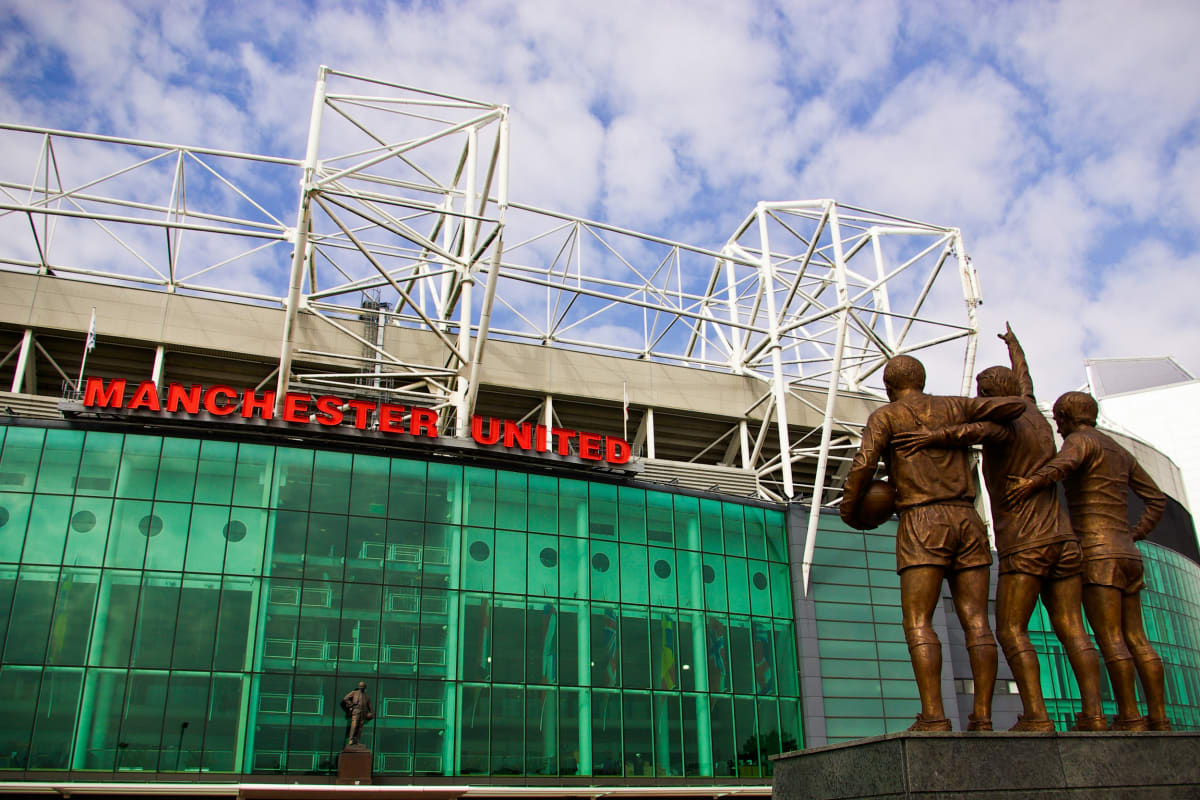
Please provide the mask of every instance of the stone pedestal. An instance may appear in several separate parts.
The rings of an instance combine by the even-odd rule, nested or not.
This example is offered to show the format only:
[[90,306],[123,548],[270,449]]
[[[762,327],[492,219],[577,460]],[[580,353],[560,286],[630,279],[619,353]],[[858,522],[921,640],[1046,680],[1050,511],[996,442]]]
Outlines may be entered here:
[[362,744],[346,745],[339,755],[338,764],[337,784],[368,785],[372,783],[372,752]]
[[994,733],[898,733],[775,756],[773,791],[775,800],[848,800],[852,798],[877,798],[881,800],[924,800],[977,797],[981,800],[1120,800],[1131,797],[1146,800],[1200,797],[1200,734],[1188,732],[1148,733],[1050,733],[1040,734]]

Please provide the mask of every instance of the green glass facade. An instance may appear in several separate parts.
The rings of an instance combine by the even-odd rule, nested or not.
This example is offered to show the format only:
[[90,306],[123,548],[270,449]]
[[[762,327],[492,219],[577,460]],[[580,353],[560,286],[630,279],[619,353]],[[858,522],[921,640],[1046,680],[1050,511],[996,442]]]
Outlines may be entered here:
[[0,768],[11,770],[327,774],[345,735],[339,700],[360,679],[368,682],[377,717],[365,731],[377,775],[714,776],[762,776],[769,771],[768,755],[802,745],[798,675],[784,514],[776,508],[537,473],[293,447],[57,428],[0,427],[0,709]]

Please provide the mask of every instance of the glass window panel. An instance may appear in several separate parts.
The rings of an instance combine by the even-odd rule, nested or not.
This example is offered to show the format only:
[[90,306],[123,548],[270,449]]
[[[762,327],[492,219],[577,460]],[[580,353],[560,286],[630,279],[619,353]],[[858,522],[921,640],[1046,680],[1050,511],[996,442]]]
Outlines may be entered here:
[[456,553],[459,547],[462,535],[461,529],[457,526],[430,523],[425,525],[425,537],[422,552],[421,577],[421,586],[442,589],[449,587],[451,573],[457,577],[459,566]]
[[35,495],[29,516],[28,531],[21,559],[23,563],[48,564],[61,564],[66,541],[71,509],[72,499],[66,496],[42,495]]
[[[314,453],[310,450],[280,447],[276,449],[274,468],[274,492],[273,505],[278,508],[299,511],[308,511],[313,489],[313,461]],[[238,495],[235,490],[235,503],[243,504]],[[250,506],[254,503],[243,503]]]
[[747,572],[747,562],[743,559],[726,557],[725,562],[725,577],[729,601],[729,611],[747,613],[751,610],[750,605],[749,588]]
[[323,580],[342,580],[346,554],[347,517],[338,515],[313,513],[309,515],[308,535],[304,556],[304,577]]
[[172,438],[164,438],[160,461],[158,478],[155,489],[155,499],[165,501],[192,502],[196,483],[200,444],[199,440]]
[[729,652],[734,692],[749,694],[754,693],[756,689],[754,670],[752,635],[749,618],[732,615],[729,618]]
[[493,572],[495,544],[495,536],[492,530],[480,528],[464,528],[465,553],[462,559],[461,587],[468,590],[489,591],[493,590]]
[[779,693],[782,695],[795,696],[799,695],[798,676],[798,661],[796,655],[796,643],[794,629],[791,623],[774,622],[773,627],[773,647],[776,658],[776,673]]
[[233,494],[233,504],[243,506],[265,508],[271,505],[271,478],[274,468],[275,448],[267,445],[240,444],[238,448]]
[[523,644],[525,640],[525,615],[526,609],[524,601],[497,597],[495,601],[491,616],[492,629],[491,633],[492,651],[491,657],[492,681],[500,683],[524,683],[525,654]]
[[499,471],[497,475],[497,490],[496,527],[513,530],[525,530],[527,525],[527,517],[526,504],[529,491],[527,477],[522,473]]
[[210,691],[210,701],[208,705],[202,756],[202,770],[210,772],[240,772],[240,755],[237,751],[243,703],[243,679],[239,676],[213,676]]
[[223,571],[230,574],[251,575],[262,574],[263,553],[267,536],[266,532],[274,513],[264,509],[235,507],[231,509],[228,527],[222,527],[222,534],[225,540],[225,559]]
[[35,490],[40,493],[69,494],[74,493],[84,439],[83,431],[51,429],[47,431]]
[[[529,688],[526,693],[525,724],[525,758],[524,773],[532,775],[557,775],[559,770],[558,715],[559,708],[558,693],[555,689],[547,687]],[[512,725],[505,719],[506,725]]]
[[750,609],[753,614],[763,616],[772,616],[770,581],[768,575],[768,564],[764,561],[749,560],[747,564],[749,583]]
[[632,544],[620,544],[620,565],[621,587],[620,601],[630,603],[647,604],[649,600],[647,569],[647,551],[644,546]]
[[625,691],[623,695],[624,773],[626,777],[648,778],[654,776],[654,750],[653,729],[654,715],[650,692]]
[[496,472],[491,469],[475,467],[466,467],[465,476],[467,497],[465,513],[465,524],[473,526],[494,527],[496,515]]
[[621,659],[620,619],[615,607],[604,606],[593,604],[591,608],[590,623],[591,685],[601,687],[621,687],[620,675]]
[[623,753],[621,735],[622,700],[620,691],[600,689],[592,692],[592,710],[591,729],[592,751],[592,775],[621,775],[623,771]]
[[745,539],[745,530],[742,506],[733,503],[725,502],[722,505],[722,523],[724,539],[725,554],[735,556],[746,556]]
[[675,495],[673,499],[674,513],[674,527],[676,538],[676,546],[692,550],[702,550],[700,527],[699,502],[697,498],[681,495]]
[[33,495],[2,492],[0,496],[0,528],[0,562],[14,563],[19,562],[24,545],[31,503]]
[[620,582],[618,576],[619,563],[618,544],[602,541],[591,541],[590,574],[590,595],[593,600],[618,601]]
[[137,612],[141,586],[141,574],[136,572],[107,570],[101,575],[101,585],[96,608],[96,622],[90,646],[89,664],[108,667],[125,667],[129,665],[130,649]]
[[743,511],[745,526],[747,553],[749,558],[765,559],[767,554],[765,522],[762,508],[753,506],[744,506]]
[[496,534],[496,572],[495,579],[497,592],[523,595],[526,591],[526,534],[504,530],[498,530]]
[[425,517],[428,522],[459,524],[462,518],[463,476],[461,465],[434,462],[428,465]]
[[681,607],[697,609],[703,608],[704,600],[704,577],[700,553],[688,551],[676,551],[676,564],[678,603]]
[[115,490],[124,438],[122,434],[95,432],[87,432],[74,491],[78,495],[113,497]]
[[732,692],[732,669],[730,649],[729,624],[728,619],[725,615],[709,614],[706,618],[707,673],[709,690],[715,692]]
[[[259,585],[258,581],[242,577],[225,576],[222,581],[218,610],[214,648],[213,669],[217,671],[242,671],[250,669],[249,658],[255,653],[253,639],[255,627],[252,623],[257,618]],[[295,639],[293,617],[292,628],[289,634],[289,643]],[[258,647],[263,648],[263,644],[259,642]]]
[[580,723],[585,711],[590,714],[591,695],[588,689],[580,690],[563,689],[558,691],[558,732],[559,750],[557,763],[560,775],[586,775],[591,773],[591,764],[580,763],[582,751],[589,750],[591,731],[582,727]]
[[69,568],[64,568],[60,577],[48,639],[46,657],[46,664],[76,666],[85,664],[89,635],[91,631],[99,582],[99,570]]
[[170,667],[173,641],[180,600],[180,578],[174,574],[146,572],[143,577],[137,622],[134,633],[131,666],[146,668],[165,668]]
[[558,539],[560,596],[567,598],[587,598],[589,590],[589,574],[591,567],[589,556],[589,545],[587,540],[568,537]]
[[789,565],[785,563],[773,562],[769,565],[771,598],[771,612],[773,616],[784,618],[791,618],[793,610],[790,588],[790,582],[791,578]]
[[55,598],[59,585],[59,568],[24,566],[20,571],[11,607],[16,611],[9,620],[9,629],[4,652],[4,662],[8,664],[27,664],[40,666],[44,661]]
[[187,549],[185,560],[185,569],[190,572],[218,573],[222,571],[225,552],[225,532],[230,521],[230,509],[226,506],[193,505],[191,509],[191,517],[188,529]]
[[162,442],[162,438],[153,436],[126,435],[118,473],[117,490],[117,497],[149,499],[153,497]]
[[511,775],[520,774],[524,771],[525,689],[517,687],[492,687],[492,737],[490,761],[491,775]]
[[[706,746],[701,753],[699,746],[701,727],[703,725],[704,740],[707,746],[710,729],[708,724],[709,700],[707,695],[683,695],[681,699],[682,735],[684,774],[688,776],[711,776],[713,771],[711,761],[711,748]],[[697,717],[704,719],[702,724]]]
[[751,624],[752,642],[752,651],[755,693],[760,694],[775,694],[777,690],[776,679],[776,668],[773,650],[773,639],[772,630],[768,622],[756,620],[752,620]]
[[735,735],[732,697],[711,696],[709,703],[709,714],[711,729],[712,765],[713,774],[717,776],[731,776],[737,774],[737,745],[735,741]]
[[680,656],[679,627],[677,615],[672,612],[651,610],[650,617],[651,678],[653,688],[659,691],[677,691],[680,687]]
[[295,654],[297,670],[315,673],[334,673],[337,666],[339,631],[339,610],[341,606],[343,585],[337,582],[314,580],[304,580],[301,585],[299,622],[297,628],[297,641]]
[[310,511],[334,514],[348,514],[351,489],[353,458],[351,454],[334,452],[316,451],[313,468],[313,492]]
[[764,522],[767,540],[768,560],[783,562],[788,562],[787,549],[787,534],[785,517],[782,512],[772,509],[764,509]]
[[424,525],[419,522],[407,520],[390,520],[387,529],[387,552],[384,566],[386,583],[392,586],[418,586],[421,581],[421,568],[424,550]]
[[646,494],[645,490],[621,486],[618,491],[618,520],[620,539],[627,542],[638,543],[646,543]]
[[701,499],[699,503],[702,544],[704,552],[717,553],[724,553],[724,542],[722,524],[722,510],[720,502],[712,499]]
[[40,428],[8,427],[2,455],[0,459],[0,485],[9,490],[32,492],[36,483],[46,429]]
[[388,516],[396,519],[421,520],[425,518],[427,471],[427,462],[396,459],[391,460],[388,508]]
[[153,506],[150,519],[139,521],[139,530],[148,530],[145,569],[182,571],[186,550],[191,508],[189,504],[156,502]]
[[382,587],[378,585],[345,583],[340,608],[341,618],[338,646],[339,671],[345,674],[367,674],[375,671],[380,657],[380,613],[382,594]]
[[[38,697],[38,706],[28,766],[33,769],[65,771],[69,768],[83,679],[83,669],[58,669],[50,668],[43,673],[41,691]],[[7,715],[9,706],[5,705]],[[0,756],[0,765],[4,758]]]
[[350,517],[348,523],[345,570],[345,581],[354,582],[381,583],[383,579],[383,567],[386,554],[386,522],[378,518]]
[[167,704],[168,672],[131,671],[129,675],[124,708],[120,729],[119,753],[117,763],[118,770],[154,772],[158,767],[158,760],[163,738],[163,712]]
[[559,479],[559,532],[563,535],[583,537],[588,536],[588,484],[584,481],[565,479]]
[[468,685],[461,688],[461,739],[460,772],[465,775],[480,774],[487,774],[489,770],[490,746],[491,690],[485,685]]
[[557,616],[558,634],[557,639],[558,649],[557,680],[562,685],[586,685],[590,684],[591,668],[590,642],[588,635],[589,618],[587,605],[583,603],[569,602],[559,602]]
[[667,545],[674,545],[674,528],[673,495],[659,492],[647,492],[646,518],[647,522],[647,541]]
[[302,512],[286,511],[272,511],[269,524],[271,551],[268,555],[269,563],[269,574],[276,577],[302,577],[304,568],[305,544],[308,534],[308,515]]
[[693,691],[699,688],[708,689],[708,675],[706,653],[706,631],[704,614],[694,611],[679,611],[676,637],[677,659],[679,666],[680,687],[685,691]]
[[590,487],[589,518],[589,527],[586,535],[600,538],[613,539],[617,538],[618,487],[609,484],[593,483]]
[[357,516],[378,517],[386,516],[389,491],[389,473],[390,459],[384,457],[355,454],[353,460],[353,470],[349,509],[350,513]]
[[103,562],[112,511],[113,501],[109,499],[78,497],[74,501],[68,526],[67,541],[62,563],[80,566],[100,566]]
[[[537,596],[554,597],[558,595],[560,556],[557,537],[530,533],[528,547],[528,594]],[[571,538],[570,541],[580,541]]]
[[234,472],[237,461],[237,445],[231,442],[203,441],[198,456],[194,502],[228,506],[232,501]]
[[453,675],[452,671],[456,666],[450,659],[451,652],[449,645],[450,603],[452,599],[451,593],[445,590],[424,589],[421,594],[421,612],[417,659],[417,670],[420,675],[428,677],[445,678]]
[[209,705],[210,678],[209,674],[173,672],[170,677],[165,708],[162,712],[162,743],[159,757],[158,770],[165,772],[199,771],[203,764],[203,754],[206,737],[206,712]]
[[461,658],[463,679],[470,681],[486,681],[490,676],[492,652],[492,606],[491,597],[487,595],[465,594],[462,601],[461,634],[460,639],[462,651]]
[[726,587],[725,560],[722,556],[705,554],[701,571],[705,596],[705,607],[712,610],[721,611],[728,610]]
[[675,551],[661,548],[650,548],[649,553],[649,571],[650,603],[654,605],[667,606],[676,606],[678,602],[676,588],[677,573],[675,559]]
[[[121,736],[121,725],[125,703],[127,672],[123,670],[88,670],[85,679],[79,729],[90,732],[86,745],[77,742],[71,763],[75,769],[112,770],[121,768],[125,763],[124,756],[132,744]],[[126,747],[118,747],[121,741],[126,741]],[[133,761],[141,761],[140,757],[135,757]],[[161,720],[161,704],[158,714]],[[167,673],[162,673],[164,680]]]
[[[345,719],[343,714],[328,707],[341,699],[347,691],[333,675],[298,675],[294,678],[292,694],[290,727],[288,734],[285,766],[288,773],[304,774],[335,769],[332,755],[340,748],[345,730]],[[363,745],[371,747],[372,725],[366,725],[363,734]]]
[[218,576],[185,576],[179,591],[178,615],[171,664],[175,669],[198,670],[210,670],[212,665],[221,595],[221,582]]
[[739,743],[738,748],[738,769],[737,773],[739,777],[756,777],[764,775],[756,715],[756,702],[753,698],[735,697],[733,701],[735,722],[735,742]]
[[648,621],[645,609],[622,605],[620,630],[621,636],[621,644],[622,686],[626,688],[649,689],[651,685],[651,671]]
[[557,606],[552,601],[530,601],[528,605],[525,647],[526,660],[525,671],[527,682],[533,684],[556,684],[559,678],[559,619]]
[[528,475],[528,527],[531,532],[548,533],[556,533],[559,518],[558,507],[558,479],[552,476],[540,475]]

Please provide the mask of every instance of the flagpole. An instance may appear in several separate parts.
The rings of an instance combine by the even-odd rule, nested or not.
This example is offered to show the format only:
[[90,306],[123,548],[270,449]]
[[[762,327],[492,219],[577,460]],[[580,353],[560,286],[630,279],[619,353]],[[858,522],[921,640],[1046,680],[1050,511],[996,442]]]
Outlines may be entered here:
[[79,377],[76,384],[76,392],[78,393],[81,389],[87,357],[91,350],[94,349],[96,340],[96,308],[92,307],[91,318],[89,327],[85,342],[85,346],[80,368]]

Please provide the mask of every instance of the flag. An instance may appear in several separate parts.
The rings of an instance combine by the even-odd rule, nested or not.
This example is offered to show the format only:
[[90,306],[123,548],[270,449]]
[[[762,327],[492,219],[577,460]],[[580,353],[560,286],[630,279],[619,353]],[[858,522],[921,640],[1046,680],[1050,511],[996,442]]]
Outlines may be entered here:
[[85,345],[85,352],[89,353],[95,348],[96,342],[96,313],[95,308],[93,308]]
[[724,692],[729,690],[729,667],[727,637],[725,627],[716,617],[709,617],[706,625],[708,652],[710,691]]
[[676,676],[676,631],[674,621],[668,615],[664,615],[661,626],[662,633],[660,655],[659,688],[663,690],[674,690],[678,688]]
[[754,669],[757,687],[759,693],[773,694],[775,690],[775,678],[771,655],[771,641],[769,628],[754,622],[752,635],[753,645]]

